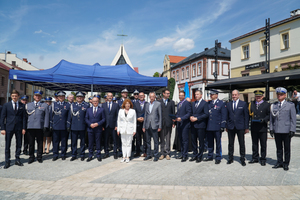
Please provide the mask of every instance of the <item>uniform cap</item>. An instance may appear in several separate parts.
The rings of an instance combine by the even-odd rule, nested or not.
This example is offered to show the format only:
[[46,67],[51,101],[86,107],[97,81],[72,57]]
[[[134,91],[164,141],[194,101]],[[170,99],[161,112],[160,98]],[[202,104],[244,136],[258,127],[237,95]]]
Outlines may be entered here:
[[261,90],[255,90],[254,92],[255,96],[263,96],[264,92]]
[[276,93],[282,93],[286,94],[287,92],[287,90],[285,88],[281,87],[277,87],[276,89]]
[[42,95],[43,93],[43,91],[39,90],[35,90],[34,93],[34,95]]

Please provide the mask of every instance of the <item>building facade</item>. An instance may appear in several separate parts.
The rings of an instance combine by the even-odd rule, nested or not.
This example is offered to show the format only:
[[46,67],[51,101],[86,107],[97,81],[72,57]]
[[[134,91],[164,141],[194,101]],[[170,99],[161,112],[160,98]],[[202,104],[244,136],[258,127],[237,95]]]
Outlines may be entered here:
[[169,80],[171,77],[171,70],[172,66],[186,58],[186,57],[181,56],[165,55],[163,63],[164,69],[161,76],[163,77],[167,77]]
[[[208,93],[204,91],[207,84],[215,81],[214,75],[215,69],[215,57],[214,47],[212,48],[206,48],[203,52],[199,53],[195,53],[184,59],[171,67],[171,77],[173,77],[178,85],[180,91],[184,89],[185,82],[189,82],[188,83],[190,90],[190,96],[193,101],[195,99],[194,94],[196,90],[202,90],[205,99],[208,99]],[[221,47],[221,43],[218,43],[218,49],[217,80],[228,79],[230,75],[229,73],[231,65],[230,56],[230,50]],[[228,96],[227,94],[220,93],[220,99],[224,98]]]
[[[288,18],[270,25],[270,64],[269,73],[279,72],[288,68],[292,70],[296,66],[300,66],[300,10],[291,11],[291,16]],[[264,32],[266,27],[262,27],[262,28],[252,31],[229,41],[231,44],[231,70],[230,77],[233,78],[237,77],[257,75],[265,73],[265,48],[264,44],[265,38]],[[254,100],[253,91],[257,89],[265,90],[265,88],[255,88],[251,89],[248,89],[241,92],[241,99],[248,101]],[[274,88],[270,88],[270,99],[275,98]]]

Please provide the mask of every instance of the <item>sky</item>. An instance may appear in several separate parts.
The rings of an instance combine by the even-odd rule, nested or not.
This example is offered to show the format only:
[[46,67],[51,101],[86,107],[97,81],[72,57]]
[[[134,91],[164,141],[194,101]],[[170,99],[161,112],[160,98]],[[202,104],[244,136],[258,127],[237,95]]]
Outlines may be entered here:
[[[63,59],[71,62],[91,65],[97,63],[104,65],[110,65],[123,41],[124,46],[133,66],[139,68],[139,73],[144,75],[151,76],[156,72],[162,73],[164,56],[169,55],[188,56],[192,54],[202,52],[206,47],[213,48],[216,39],[222,43],[222,47],[230,48],[229,40],[259,28],[265,26],[265,19],[270,18],[271,24],[290,17],[290,11],[300,8],[300,0],[254,0],[250,1],[238,0],[138,0],[115,0],[111,1],[85,0],[53,0],[49,1],[31,0],[0,0],[0,52],[10,51],[20,58],[27,58],[36,68],[45,69],[53,67]],[[123,33],[129,36],[123,37],[116,36]]]

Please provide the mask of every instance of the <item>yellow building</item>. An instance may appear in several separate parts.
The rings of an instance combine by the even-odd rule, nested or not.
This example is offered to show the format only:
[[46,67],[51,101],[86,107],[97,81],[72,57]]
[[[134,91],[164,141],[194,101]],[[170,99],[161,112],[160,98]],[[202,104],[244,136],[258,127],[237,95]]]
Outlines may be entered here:
[[169,80],[171,77],[171,67],[175,64],[181,61],[187,57],[179,56],[165,55],[163,65],[164,65],[164,69],[161,76],[163,77],[167,77]]

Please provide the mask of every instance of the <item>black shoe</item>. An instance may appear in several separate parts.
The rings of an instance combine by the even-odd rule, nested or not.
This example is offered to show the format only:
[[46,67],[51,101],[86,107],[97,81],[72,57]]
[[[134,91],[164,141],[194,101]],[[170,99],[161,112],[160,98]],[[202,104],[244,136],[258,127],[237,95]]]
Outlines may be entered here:
[[197,157],[193,157],[188,161],[192,162],[197,160]]
[[73,161],[77,159],[76,157],[73,157],[69,160],[72,161]]
[[43,163],[43,160],[42,159],[38,159],[37,160],[39,163]]
[[228,159],[227,164],[232,164],[233,162],[233,160],[229,160]]
[[261,166],[265,166],[266,165],[266,161],[261,161]]
[[58,159],[57,155],[56,157],[53,157],[52,161],[56,161]]
[[272,167],[274,169],[280,168],[283,168],[283,165],[281,164],[277,164]]
[[180,156],[175,159],[183,159],[183,156]]
[[221,162],[221,160],[215,160],[215,164],[220,164]]
[[22,166],[23,166],[23,164],[20,160],[16,160],[18,161],[15,161],[15,165]]
[[213,158],[206,158],[202,160],[206,162],[207,161],[213,161]]
[[284,165],[283,168],[285,171],[288,171],[289,169],[288,165]]
[[158,161],[158,157],[154,157],[153,161],[156,162]]
[[64,156],[62,156],[62,160],[66,160],[66,157]]
[[153,158],[150,156],[148,156],[144,158],[144,161],[151,160]]
[[35,160],[36,159],[32,158],[30,160],[29,158],[28,164],[30,164],[34,162]]
[[135,159],[136,158],[141,156],[141,154],[139,153],[135,153],[137,154],[134,154]]
[[123,155],[121,154],[119,154],[119,157],[123,157]]
[[241,165],[244,166],[246,166],[246,162],[245,161],[241,161]]
[[252,159],[252,160],[248,162],[249,164],[258,163],[260,161],[256,160]]
[[85,157],[81,157],[81,161],[84,161],[85,159]]
[[87,162],[90,162],[92,159],[92,157],[88,157]]
[[114,159],[118,159],[118,156],[116,155],[114,155]]
[[203,152],[207,152],[209,150],[205,149],[204,150]]
[[103,160],[101,159],[103,158],[99,157],[96,159],[100,162]]
[[188,157],[183,157],[181,161],[182,162],[186,162],[188,159]]
[[196,163],[200,163],[202,160],[202,158],[197,158]]
[[8,169],[10,166],[10,162],[5,162],[5,164],[4,169]]
[[23,151],[24,156],[25,155],[28,155],[28,151]]
[[105,159],[109,157],[109,154],[105,154],[103,158]]

